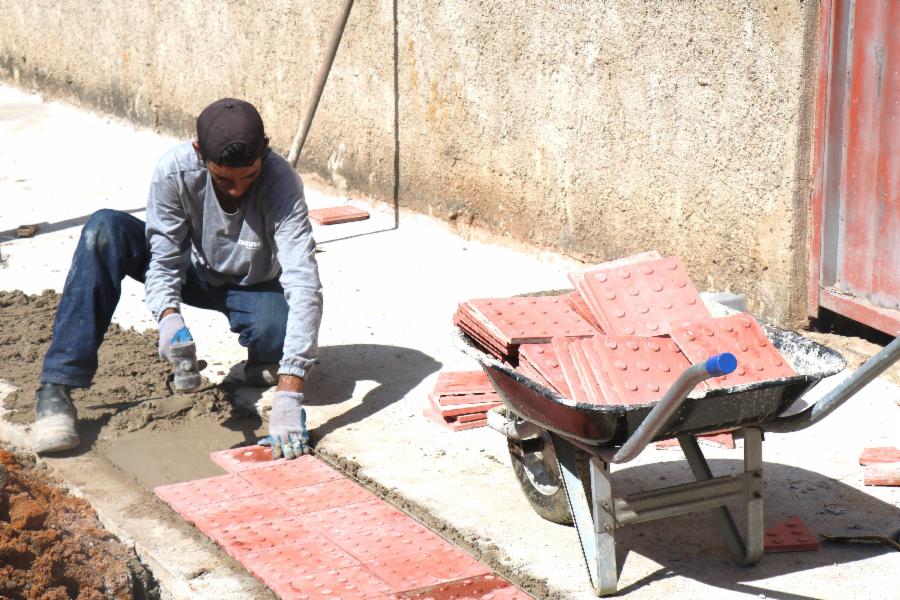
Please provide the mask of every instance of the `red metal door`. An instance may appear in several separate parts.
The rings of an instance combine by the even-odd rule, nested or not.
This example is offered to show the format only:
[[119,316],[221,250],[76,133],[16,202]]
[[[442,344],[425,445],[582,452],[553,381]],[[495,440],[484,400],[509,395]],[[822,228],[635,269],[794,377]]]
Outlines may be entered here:
[[900,144],[900,0],[836,0],[823,2],[823,14],[820,26],[819,78],[817,124],[816,191],[813,204],[813,271],[810,309],[824,307],[889,333],[900,336]]

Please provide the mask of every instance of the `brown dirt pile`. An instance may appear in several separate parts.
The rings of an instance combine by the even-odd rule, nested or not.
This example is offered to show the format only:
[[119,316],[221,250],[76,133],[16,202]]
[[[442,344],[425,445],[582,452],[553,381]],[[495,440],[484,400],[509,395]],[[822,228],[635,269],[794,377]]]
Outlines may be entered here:
[[[107,332],[99,353],[99,368],[91,388],[72,391],[78,414],[80,431],[102,431],[107,436],[148,428],[169,427],[185,419],[208,418],[221,421],[230,418],[232,409],[225,392],[212,386],[189,395],[175,395],[165,386],[170,367],[157,356],[157,332],[136,333],[132,330],[124,330],[113,323]],[[8,381],[18,389],[6,398],[4,405],[9,412],[5,418],[14,423],[31,423],[34,417],[34,392],[39,386],[39,377],[44,355],[49,345],[58,295],[50,290],[36,296],[30,296],[18,291],[0,293],[0,378]]]
[[147,590],[149,579],[131,551],[115,540],[110,533],[102,529],[93,511],[85,501],[68,495],[54,485],[24,457],[18,458],[11,452],[0,448],[0,568],[0,597],[12,600],[103,600],[155,596]]

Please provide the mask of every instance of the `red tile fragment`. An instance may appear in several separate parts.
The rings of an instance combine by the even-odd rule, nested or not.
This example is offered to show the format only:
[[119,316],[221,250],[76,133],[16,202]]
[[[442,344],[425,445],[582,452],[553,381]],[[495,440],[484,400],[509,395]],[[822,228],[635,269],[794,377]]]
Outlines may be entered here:
[[815,535],[810,531],[799,517],[793,516],[765,531],[764,538],[764,548],[766,552],[814,551],[819,549],[819,544]]
[[359,600],[392,596],[395,591],[390,585],[362,566],[354,566],[337,570],[317,573],[303,573],[299,570],[291,580],[288,586],[272,588],[282,600]]
[[262,492],[268,492],[310,485],[343,478],[340,473],[311,455],[307,455],[288,461],[284,461],[265,468],[252,469],[241,471],[238,475]]
[[421,590],[416,590],[405,594],[409,598],[419,600],[531,600],[531,596],[505,580],[495,575],[485,575],[461,580]]
[[398,590],[414,590],[467,578],[490,574],[491,570],[468,554],[450,544],[446,544],[443,548],[432,552],[395,556],[388,555],[375,560],[363,563],[365,567]]
[[648,260],[616,266],[601,265],[584,272],[569,274],[571,279],[605,332],[610,335],[658,336],[669,332],[671,323],[709,318],[709,313],[680,260],[676,256],[657,260]]
[[436,396],[441,397],[451,395],[464,395],[494,393],[494,389],[487,375],[484,371],[444,371],[440,372],[432,392]]
[[873,448],[865,448],[859,459],[859,464],[864,466],[866,465],[880,463],[891,463],[900,462],[900,449],[893,447],[875,447]]
[[872,486],[900,486],[900,461],[893,463],[876,463],[870,464],[865,467],[864,478],[864,484]]
[[229,473],[235,473],[249,469],[270,467],[284,462],[284,458],[276,461],[272,459],[272,451],[270,447],[254,445],[250,446],[212,452],[210,454],[211,460]]
[[185,510],[209,504],[257,495],[261,492],[236,475],[224,475],[209,478],[156,487],[154,491],[156,495],[169,504],[178,512],[183,514]]
[[469,300],[460,304],[459,312],[467,315],[499,342],[506,345],[528,343],[545,343],[555,336],[590,336],[595,334],[596,330],[573,310],[562,296],[540,296],[538,297],[522,297],[475,299]]
[[430,420],[453,431],[461,431],[480,427],[486,425],[486,417],[479,420],[467,422],[459,422],[457,417],[445,417],[429,403],[423,411],[423,415]]
[[322,225],[328,225],[337,224],[368,219],[370,215],[367,211],[349,205],[339,206],[319,209],[309,210],[309,218]]
[[713,388],[728,387],[740,384],[777,379],[794,375],[794,370],[772,344],[760,326],[752,316],[743,313],[721,318],[705,319],[682,324],[672,329],[672,337],[691,362],[701,362],[714,355],[725,352],[731,352],[737,358],[737,369],[729,375],[707,380],[708,386]]

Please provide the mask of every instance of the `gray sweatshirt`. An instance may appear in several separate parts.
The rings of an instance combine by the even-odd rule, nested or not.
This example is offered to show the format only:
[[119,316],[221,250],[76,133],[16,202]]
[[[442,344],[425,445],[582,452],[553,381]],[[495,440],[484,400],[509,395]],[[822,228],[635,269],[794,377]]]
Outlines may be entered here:
[[148,201],[146,231],[150,252],[150,262],[145,281],[146,304],[158,320],[166,308],[180,308],[181,288],[192,260],[200,276],[213,286],[228,284],[247,286],[279,278],[289,308],[286,337],[278,373],[305,377],[315,360],[322,309],[322,291],[315,255],[315,247],[301,180],[286,160],[271,150],[266,150],[260,175],[244,197],[236,214],[230,215],[221,209],[204,163],[199,160],[190,142],[178,145],[160,158],[152,179]]

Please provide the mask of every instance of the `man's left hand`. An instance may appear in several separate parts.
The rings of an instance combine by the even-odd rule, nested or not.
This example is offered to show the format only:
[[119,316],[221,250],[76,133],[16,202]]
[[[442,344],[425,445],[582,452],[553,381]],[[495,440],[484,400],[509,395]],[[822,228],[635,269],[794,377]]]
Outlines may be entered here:
[[269,417],[269,437],[259,443],[266,445],[271,444],[273,460],[280,458],[291,459],[310,453],[309,436],[306,424],[306,413],[302,405],[304,397],[302,393],[289,391],[276,391],[273,396],[272,407]]

